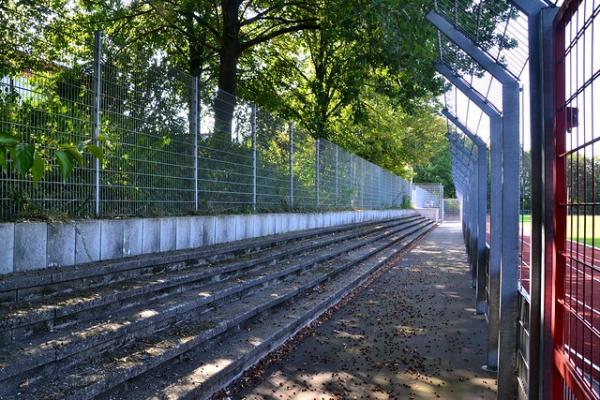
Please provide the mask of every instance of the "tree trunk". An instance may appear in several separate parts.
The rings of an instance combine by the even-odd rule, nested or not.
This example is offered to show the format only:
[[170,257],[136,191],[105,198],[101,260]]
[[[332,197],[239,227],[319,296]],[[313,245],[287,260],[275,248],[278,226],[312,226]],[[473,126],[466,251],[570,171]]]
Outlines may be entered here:
[[[187,9],[186,20],[186,30],[188,42],[189,60],[189,64],[188,66],[191,77],[199,79],[204,65],[204,58],[202,50],[202,43],[196,38],[194,30],[193,9]],[[189,87],[188,101],[189,113],[188,121],[190,129],[196,124],[200,130],[200,115],[193,112],[194,105],[199,104],[200,98],[199,92],[197,93],[198,99],[193,99],[194,93],[191,87]],[[195,114],[197,120],[193,120]]]
[[318,48],[314,50],[313,59],[315,70],[315,74],[314,93],[316,102],[315,107],[315,112],[314,116],[315,120],[315,136],[321,138],[329,139],[327,128],[328,111],[331,99],[330,99],[326,82],[326,44],[322,32],[317,32],[318,38],[317,44]]
[[223,143],[227,143],[231,141],[233,126],[233,118],[236,102],[237,76],[237,67],[239,58],[240,42],[239,36],[240,22],[238,17],[240,2],[239,0],[221,0],[223,27],[221,42],[218,78],[218,92],[215,99],[214,106],[215,123],[214,128],[214,134],[215,138],[220,139]]

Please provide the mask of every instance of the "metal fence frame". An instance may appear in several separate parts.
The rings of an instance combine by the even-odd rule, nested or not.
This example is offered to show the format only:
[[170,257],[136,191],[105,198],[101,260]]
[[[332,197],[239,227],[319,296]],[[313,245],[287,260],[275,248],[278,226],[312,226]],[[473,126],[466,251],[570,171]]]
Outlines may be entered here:
[[[363,159],[322,138],[315,139],[296,125],[292,124],[222,91],[212,99],[197,77],[158,65],[155,69],[132,72],[113,65],[104,51],[105,37],[97,31],[90,59],[74,62],[75,67],[49,60],[40,63],[40,77],[49,83],[37,87],[24,72],[19,85],[14,85],[11,78],[0,79],[0,101],[16,95],[18,107],[32,97],[36,102],[27,105],[40,116],[34,127],[19,121],[0,102],[0,127],[28,139],[31,132],[53,133],[44,116],[53,105],[42,104],[47,98],[56,98],[52,124],[61,127],[61,134],[74,142],[90,139],[107,150],[103,161],[88,155],[69,180],[64,183],[54,172],[37,187],[29,178],[16,175],[10,163],[11,174],[0,176],[0,220],[19,217],[19,210],[11,206],[10,189],[25,191],[32,205],[45,212],[77,217],[146,216],[220,212],[266,212],[271,211],[400,208],[413,189],[410,182]],[[77,135],[72,134],[73,109],[83,109]],[[233,121],[220,121],[221,108],[233,108]],[[63,98],[52,78],[66,76],[60,84],[69,89]],[[92,65],[90,71],[77,69],[77,65]],[[59,193],[69,193],[67,200]]]
[[[594,228],[599,202],[595,180],[596,172],[595,147],[600,136],[597,131],[598,108],[594,98],[594,91],[600,81],[600,66],[597,61],[597,31],[600,27],[600,4],[593,2],[566,0],[555,17],[553,26],[554,44],[554,106],[553,110],[555,155],[552,170],[555,176],[554,227],[554,241],[553,258],[546,266],[551,272],[551,283],[549,291],[552,334],[549,352],[553,358],[551,394],[553,399],[600,399],[600,306],[597,300],[600,293],[600,272]],[[587,236],[588,217],[591,217],[591,237]],[[582,216],[584,221],[582,227],[579,220]],[[591,245],[587,243],[587,239],[592,239]]]
[[[597,320],[588,320],[595,311],[596,284],[580,277],[581,283],[567,289],[566,284],[586,271],[593,277],[598,271],[598,266],[583,259],[567,236],[566,217],[573,209],[585,216],[598,204],[589,186],[567,175],[566,157],[569,153],[592,148],[598,137],[590,129],[590,114],[597,114],[593,108],[593,83],[599,81],[598,71],[593,70],[594,39],[589,34],[594,20],[600,21],[600,4],[582,1],[508,0],[498,2],[509,4],[525,22],[523,37],[507,20],[505,30],[499,34],[510,41],[512,33],[517,35],[523,58],[519,60],[490,56],[490,48],[480,46],[476,32],[466,19],[474,16],[458,9],[459,18],[432,11],[428,17],[440,34],[440,50],[449,43],[469,58],[492,80],[502,83],[502,105],[494,104],[487,92],[478,91],[465,76],[463,69],[446,63],[443,56],[437,70],[458,91],[490,118],[490,134],[478,129],[469,133],[467,121],[461,121],[455,111],[446,109],[442,112],[449,122],[449,139],[452,156],[453,177],[463,209],[462,218],[470,263],[475,271],[475,257],[481,249],[473,244],[486,236],[489,250],[484,253],[488,271],[487,280],[477,279],[486,285],[490,344],[488,348],[488,366],[495,357],[491,350],[496,343],[499,347],[498,362],[498,398],[600,399],[598,363],[600,355],[594,356],[599,345]],[[477,160],[473,155],[473,144],[479,135],[490,138],[489,144],[480,143],[480,149],[490,148],[491,172],[485,182],[490,188],[491,223],[483,231],[475,229],[476,224],[483,225],[489,218],[479,209],[474,223],[475,208],[473,197],[483,193],[482,185],[473,190]],[[531,186],[527,188],[531,206],[531,233],[518,232],[519,165],[525,162],[518,155],[526,137],[531,142]],[[565,142],[568,126],[576,119],[566,109],[587,90],[586,100],[582,100],[584,132],[568,148]],[[525,130],[524,115],[519,116],[519,87],[515,80],[527,67],[529,80],[520,82],[527,91],[520,103],[529,102],[529,131]],[[572,67],[566,67],[565,56],[577,45],[588,57],[571,58]],[[494,294],[498,294],[498,327],[492,324]],[[450,10],[457,7],[457,2],[439,0]],[[495,3],[481,6],[488,13]],[[568,331],[574,326],[579,326],[579,331]],[[582,312],[586,304],[592,311]],[[583,163],[595,163],[584,157]],[[482,300],[478,291],[475,302]],[[564,76],[570,73],[571,84]],[[588,72],[587,80],[579,78]],[[578,354],[581,360],[575,360],[573,354]]]

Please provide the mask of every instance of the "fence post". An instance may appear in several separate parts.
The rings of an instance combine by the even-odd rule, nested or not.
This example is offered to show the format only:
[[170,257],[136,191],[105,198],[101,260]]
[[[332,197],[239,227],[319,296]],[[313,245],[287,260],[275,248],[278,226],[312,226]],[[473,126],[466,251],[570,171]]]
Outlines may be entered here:
[[[560,67],[556,64],[554,51],[555,41],[559,38],[555,35],[553,23],[559,10],[555,8],[544,8],[541,13],[542,46],[542,57],[541,64],[543,68],[542,74],[543,106],[542,138],[543,150],[542,158],[543,166],[543,196],[544,200],[543,213],[543,241],[544,250],[542,254],[541,269],[538,276],[543,276],[542,282],[531,282],[532,287],[539,284],[540,305],[536,311],[535,296],[532,288],[532,314],[530,318],[530,336],[539,342],[529,358],[535,357],[536,349],[539,355],[537,365],[547,366],[553,360],[554,352],[552,323],[553,319],[552,308],[555,300],[551,294],[554,283],[552,269],[555,255],[553,246],[554,240],[554,214],[556,188],[554,178],[556,170],[555,157],[555,133],[554,128],[555,104],[554,100],[555,89],[565,90],[559,86],[555,88],[555,69]],[[540,384],[540,398],[550,398],[556,371],[556,368],[540,368],[538,380]],[[530,388],[535,382],[535,377],[529,376]],[[536,362],[530,364],[530,370],[532,365],[536,366]]]
[[444,195],[444,188],[442,184],[439,184],[439,188],[438,197],[440,212],[440,220],[442,223],[445,219],[445,214]]
[[365,160],[361,158],[360,160],[361,168],[361,180],[360,185],[361,199],[360,201],[361,209],[364,209],[364,193],[365,187],[364,189],[365,183]]
[[198,183],[199,175],[198,154],[199,128],[199,96],[198,77],[194,76],[192,79],[192,101],[191,118],[192,122],[191,129],[193,137],[193,151],[194,157],[193,161],[194,169],[194,209],[199,210],[199,187]]
[[335,205],[337,208],[338,202],[338,196],[339,188],[338,181],[339,173],[338,168],[339,148],[336,144],[335,149]]
[[317,138],[315,142],[316,148],[315,172],[316,182],[316,206],[320,208],[320,138]]
[[252,156],[253,164],[253,184],[252,201],[252,205],[253,211],[256,211],[257,197],[257,143],[256,120],[256,107],[253,103],[251,106],[251,126],[252,140],[253,158]]
[[[94,45],[94,74],[93,78],[94,92],[94,96],[92,112],[92,137],[96,145],[99,146],[99,140],[101,124],[101,100],[102,80],[101,76],[102,72],[102,31],[96,31]],[[94,159],[94,190],[95,208],[94,212],[96,216],[101,216],[101,192],[100,178],[101,170],[100,160],[96,157]]]
[[354,181],[354,165],[353,154],[349,152],[349,188],[350,192],[349,199],[349,206],[352,207],[353,205],[354,193],[354,189],[353,185]]
[[291,207],[294,207],[294,171],[293,167],[294,163],[294,124],[290,122],[289,127],[289,164],[290,186],[290,203]]

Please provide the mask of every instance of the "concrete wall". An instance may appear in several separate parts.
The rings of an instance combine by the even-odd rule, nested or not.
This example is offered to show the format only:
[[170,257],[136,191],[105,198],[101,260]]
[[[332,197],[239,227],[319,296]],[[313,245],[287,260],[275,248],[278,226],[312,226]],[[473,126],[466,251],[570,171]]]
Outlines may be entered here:
[[299,230],[406,216],[415,214],[415,210],[372,210],[317,213],[196,216],[110,220],[85,220],[59,223],[47,222],[0,223],[0,274],[37,269],[53,266],[65,266],[101,260],[119,258],[154,252],[192,248],[213,244]]

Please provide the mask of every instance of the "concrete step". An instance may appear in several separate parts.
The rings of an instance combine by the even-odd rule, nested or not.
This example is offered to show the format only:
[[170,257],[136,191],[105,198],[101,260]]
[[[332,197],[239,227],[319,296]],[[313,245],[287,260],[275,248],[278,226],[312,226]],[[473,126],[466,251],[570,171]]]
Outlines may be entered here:
[[[372,237],[367,242],[343,252],[297,274],[289,275],[267,287],[251,293],[237,301],[193,315],[152,334],[134,339],[114,351],[83,365],[76,365],[60,373],[61,380],[44,379],[27,388],[20,396],[16,395],[7,398],[87,399],[102,395],[106,398],[145,398],[165,390],[171,394],[186,392],[186,396],[197,397],[211,394],[242,371],[241,367],[251,365],[269,350],[314,318],[382,263],[431,228],[432,224],[424,221],[409,228],[390,230]],[[186,368],[190,367],[190,357],[193,352],[194,371],[200,370],[201,385],[195,385],[192,391],[187,383],[183,392],[178,372],[181,367],[177,360],[186,357]],[[172,381],[157,380],[153,370],[160,370],[160,377],[167,372]],[[259,342],[251,340],[259,330],[262,338]],[[118,386],[135,378],[127,388]],[[253,329],[238,330],[239,325],[246,325]],[[146,391],[145,384],[154,389]]]
[[100,286],[120,280],[131,279],[144,274],[154,274],[170,269],[176,269],[206,262],[216,262],[239,257],[251,252],[263,250],[272,247],[295,241],[363,226],[372,225],[386,221],[372,221],[364,223],[357,223],[325,228],[319,228],[282,234],[242,240],[234,242],[211,245],[199,248],[156,253],[130,257],[122,259],[100,261],[73,266],[48,268],[40,270],[28,271],[0,275],[0,303],[4,305],[26,301],[34,301],[38,299],[46,299],[51,296]]
[[[257,271],[250,271],[241,278],[212,283],[198,287],[170,298],[163,298],[151,303],[129,308],[96,320],[76,324],[67,331],[51,332],[34,338],[26,343],[17,342],[3,348],[0,353],[0,395],[14,392],[25,382],[32,382],[39,378],[80,363],[121,346],[135,338],[143,337],[206,312],[218,305],[234,301],[243,295],[247,295],[271,283],[300,272],[322,262],[385,237],[390,234],[411,229],[415,222],[388,228],[381,233],[377,232],[356,238],[343,243],[335,243],[300,257],[293,262],[289,261],[278,265],[272,265]],[[417,224],[425,224],[424,220],[420,220]]]
[[381,222],[364,227],[360,226],[344,227],[334,232],[328,231],[302,240],[298,239],[273,247],[251,252],[235,259],[202,264],[198,262],[185,268],[164,270],[150,275],[144,275],[131,279],[118,279],[116,283],[108,284],[90,289],[75,291],[37,301],[24,301],[6,306],[0,307],[0,337],[5,345],[17,340],[21,340],[42,332],[66,327],[74,323],[96,318],[107,312],[114,312],[119,309],[179,293],[200,282],[230,278],[251,268],[270,263],[327,245],[356,237],[370,231],[380,230],[388,227],[415,222],[417,218],[408,218],[403,220]]

